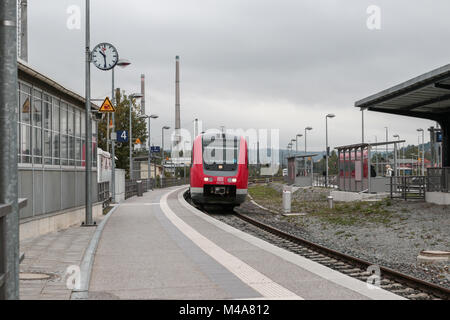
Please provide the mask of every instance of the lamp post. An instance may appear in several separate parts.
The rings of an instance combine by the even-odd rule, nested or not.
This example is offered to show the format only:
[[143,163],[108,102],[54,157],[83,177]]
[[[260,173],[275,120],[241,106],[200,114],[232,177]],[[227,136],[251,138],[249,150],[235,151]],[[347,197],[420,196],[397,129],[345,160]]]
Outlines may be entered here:
[[90,0],[86,0],[86,19],[85,42],[86,49],[85,56],[86,54],[85,63],[85,119],[86,133],[85,137],[86,145],[85,168],[85,220],[84,225],[89,226],[93,225],[92,214],[92,194],[91,190],[92,180],[92,140],[91,109],[91,100],[90,67],[91,60],[90,41]]
[[[117,138],[113,133],[113,139],[111,139],[111,149],[112,171],[111,179],[112,187],[112,202],[114,203],[116,202],[115,195],[115,142]],[[116,67],[112,68],[112,103],[114,106],[116,102],[115,85],[115,68]],[[118,63],[115,65],[124,68],[131,64],[131,62],[125,59],[119,59]],[[113,113],[112,116],[112,132],[116,131],[115,130],[115,113]],[[107,139],[109,139],[109,115],[108,113],[107,135]]]
[[296,152],[298,155],[298,139],[304,136],[302,135],[304,134],[297,134],[296,137]]
[[[162,171],[161,182],[165,174],[164,161],[164,130],[168,130],[171,128],[168,126],[163,126],[162,129],[162,137],[161,154],[161,159]],[[161,186],[162,188],[162,185]]]
[[150,182],[150,186],[153,191],[153,185],[151,182],[151,156],[152,158],[151,151],[151,125],[150,123],[151,119],[156,119],[160,117],[157,115],[149,115],[151,116],[145,115],[141,115],[140,118],[148,119],[148,181]]
[[305,130],[305,156],[304,160],[305,172],[305,176],[307,176],[307,159],[306,154],[307,156],[307,131],[310,131],[314,129],[311,127],[306,127]]
[[326,172],[325,187],[328,188],[328,184],[329,168],[328,161],[329,163],[329,154],[328,135],[328,121],[329,117],[331,119],[335,117],[335,115],[333,114],[329,114],[327,115],[326,116]]
[[417,129],[417,131],[422,133],[422,164],[422,175],[425,176],[425,157],[424,140],[424,129],[420,128],[421,129]]
[[[400,137],[397,133],[396,135],[393,135],[393,137],[398,139],[398,141],[400,141]],[[395,168],[397,168],[397,161],[395,161]],[[400,158],[401,156],[401,149],[400,151]],[[398,172],[396,172],[396,175],[398,175]]]
[[132,118],[133,100],[138,98],[142,98],[144,96],[143,95],[139,93],[134,93],[136,94],[131,94],[129,97],[130,102],[129,115],[129,131],[130,129],[129,136],[129,166],[130,170],[129,172],[130,176],[130,180],[133,180],[133,175],[134,177],[133,170],[133,164],[132,153],[133,149],[132,148],[133,144],[132,127]]
[[[388,164],[389,162],[388,148],[388,144],[386,144],[386,160]],[[388,127],[384,127],[386,131],[386,143],[390,142],[389,141],[388,134]]]

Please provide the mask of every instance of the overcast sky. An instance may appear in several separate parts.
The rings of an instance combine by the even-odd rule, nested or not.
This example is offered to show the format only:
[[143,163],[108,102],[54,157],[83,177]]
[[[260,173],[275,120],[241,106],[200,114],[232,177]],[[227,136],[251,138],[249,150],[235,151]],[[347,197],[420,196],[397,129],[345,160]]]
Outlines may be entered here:
[[[101,42],[109,42],[115,45],[121,57],[133,61],[130,67],[116,70],[116,85],[128,93],[140,91],[140,73],[147,76],[147,108],[160,116],[152,130],[152,142],[160,144],[162,125],[174,126],[175,94],[175,55],[181,56],[181,126],[191,128],[194,117],[203,120],[205,128],[255,128],[280,129],[280,145],[283,149],[293,137],[307,126],[315,128],[308,135],[308,150],[325,150],[325,114],[334,112],[337,117],[329,122],[331,147],[361,142],[361,112],[354,106],[354,102],[416,76],[446,64],[450,62],[450,43],[446,40],[450,30],[450,2],[446,0],[387,0],[383,1],[345,0],[95,0],[91,2],[91,48]],[[29,65],[76,92],[84,96],[84,0],[29,0]],[[427,128],[435,123],[425,120],[366,112],[366,140],[374,142],[377,135],[379,141],[385,139],[385,126],[389,127],[390,135],[399,134],[411,144],[417,144],[416,128]],[[111,72],[103,72],[92,66],[92,98],[104,98],[111,93]],[[68,17],[67,7],[78,4],[82,13],[81,30],[69,30],[66,26]],[[371,4],[381,8],[381,30],[368,30],[366,23],[369,16],[366,11]]]

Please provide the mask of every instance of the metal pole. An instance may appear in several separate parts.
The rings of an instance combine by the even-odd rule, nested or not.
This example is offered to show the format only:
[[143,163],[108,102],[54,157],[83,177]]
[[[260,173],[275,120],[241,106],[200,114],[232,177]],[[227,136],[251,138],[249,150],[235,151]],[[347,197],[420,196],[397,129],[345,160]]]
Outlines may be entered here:
[[305,156],[304,160],[305,172],[305,178],[307,175],[307,156],[306,158],[307,152],[307,131],[305,128]]
[[[388,165],[389,163],[388,148],[388,144],[386,144],[386,161]],[[388,127],[385,127],[386,131],[386,143],[390,142],[387,140],[389,140],[388,135]]]
[[157,165],[156,160],[155,158],[154,165],[154,179],[155,187],[157,186],[156,182],[157,180],[156,181],[157,177],[156,179],[157,175],[157,171],[156,167]]
[[17,45],[17,5],[16,0],[5,0],[0,2],[0,204],[12,204],[12,211],[0,220],[0,274],[5,274],[5,281],[3,286],[0,285],[0,299],[19,300],[19,221],[18,198],[17,142],[17,122],[16,109],[18,104]]
[[[115,144],[115,140],[118,137],[115,137],[115,139],[111,139],[111,147],[112,167],[112,202],[114,203],[116,202],[115,193]],[[112,71],[112,103],[114,106],[116,102],[115,87],[115,68],[113,68]],[[112,133],[115,134],[115,113],[113,113],[112,116],[112,121],[113,125],[112,129]]]
[[370,145],[367,147],[368,151],[368,192],[370,195],[371,191],[371,159],[371,147]]
[[398,176],[397,167],[397,143],[394,143],[394,170],[395,176]]
[[91,61],[90,42],[90,0],[86,0],[86,50],[85,54],[86,66],[86,82],[85,86],[86,94],[85,118],[86,132],[86,159],[85,166],[86,170],[85,181],[85,220],[84,224],[88,226],[93,225],[92,212],[92,149],[92,127],[90,93],[90,65]]
[[423,149],[422,156],[422,175],[425,176],[425,155],[424,138],[424,130],[422,130],[422,151]]
[[329,151],[328,142],[328,116],[326,116],[326,172],[325,187],[328,188],[328,179],[329,171],[328,166],[329,154],[328,149]]
[[108,149],[105,151],[109,153],[109,145],[110,141],[109,143],[110,136],[109,131],[110,119],[110,115],[108,112],[107,117],[107,145],[106,149]]
[[129,110],[129,173],[130,179],[132,182],[133,178],[133,170],[132,151],[132,106],[133,106],[132,102],[132,98],[130,95],[129,99],[130,103]]
[[364,129],[365,131],[364,124],[364,109],[361,109],[362,115],[362,142],[364,145],[365,139],[365,133]]
[[152,117],[148,116],[148,180],[150,184],[150,187],[153,191],[153,186],[151,182],[151,146],[150,137],[151,123],[150,125],[151,118]]
[[162,138],[161,155],[161,162],[162,168],[161,185],[161,189],[162,187],[162,183],[164,176],[165,172],[164,163],[164,126],[162,129]]

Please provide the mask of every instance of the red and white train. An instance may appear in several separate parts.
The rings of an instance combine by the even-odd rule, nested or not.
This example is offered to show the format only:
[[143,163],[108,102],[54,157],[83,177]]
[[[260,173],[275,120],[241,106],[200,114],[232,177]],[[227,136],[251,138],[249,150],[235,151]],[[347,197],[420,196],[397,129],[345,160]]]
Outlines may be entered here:
[[248,164],[248,150],[246,140],[241,136],[219,133],[217,134],[203,134],[199,136],[194,140],[192,154],[192,165],[190,171],[190,193],[192,201],[196,204],[218,204],[233,207],[239,205],[245,201],[248,191],[248,177],[249,173]]

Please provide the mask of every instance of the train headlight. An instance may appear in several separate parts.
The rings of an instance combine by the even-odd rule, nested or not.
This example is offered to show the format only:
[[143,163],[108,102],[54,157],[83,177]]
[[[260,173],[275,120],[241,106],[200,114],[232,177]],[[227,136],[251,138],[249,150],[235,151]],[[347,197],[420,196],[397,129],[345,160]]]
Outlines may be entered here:
[[204,180],[204,182],[213,182],[213,178],[211,177],[207,178],[209,177],[205,177]]
[[235,178],[228,178],[228,183],[236,183],[237,181],[237,179]]

